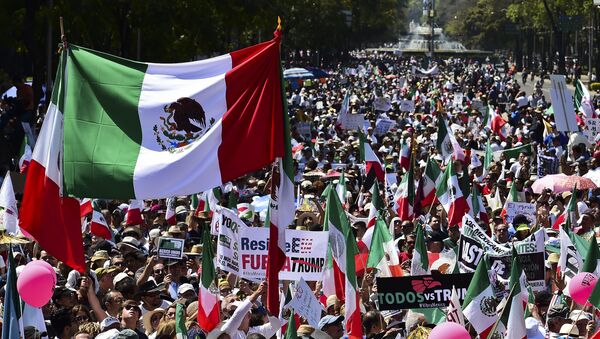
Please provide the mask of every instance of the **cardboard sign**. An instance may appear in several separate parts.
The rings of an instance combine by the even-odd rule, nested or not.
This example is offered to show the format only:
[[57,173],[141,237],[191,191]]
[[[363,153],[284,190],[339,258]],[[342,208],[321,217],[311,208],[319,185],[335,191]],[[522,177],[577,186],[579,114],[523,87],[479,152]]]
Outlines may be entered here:
[[311,133],[311,124],[308,122],[299,122],[297,125],[297,129],[298,133],[302,136],[307,140],[310,140],[312,136]]
[[434,271],[433,275],[413,276],[386,278],[377,278],[377,300],[379,310],[397,310],[415,308],[435,308],[448,306],[451,298],[452,288],[454,286],[461,302],[463,301],[468,287],[473,277],[473,273],[451,274],[441,274]]
[[[316,281],[321,279],[327,251],[328,237],[328,232],[319,232],[292,230],[286,230],[286,260],[278,278],[285,280],[298,280],[302,278],[308,281]],[[268,260],[268,252],[269,228],[260,228],[244,227],[239,238],[239,276],[252,281],[263,281],[266,277],[266,271]]]
[[236,212],[226,208],[221,208],[220,213],[220,219],[218,223],[218,237],[216,257],[217,257],[217,267],[225,271],[239,275],[239,249],[240,233],[242,229],[246,228],[245,224],[239,219]]
[[362,129],[365,124],[365,121],[364,114],[343,114],[345,115],[339,115],[338,120],[343,129],[349,129],[358,130]]
[[535,224],[536,220],[536,208],[535,204],[530,203],[512,202],[507,202],[507,213],[505,217],[507,223],[512,223],[513,218],[517,215],[521,214],[526,216],[530,224]]
[[551,84],[550,91],[551,100],[557,129],[559,131],[569,131],[574,132],[578,131],[578,128],[573,101],[573,97],[567,87],[565,75],[550,75]]
[[395,126],[396,123],[392,120],[388,118],[383,118],[383,117],[376,120],[375,131],[375,135],[383,135],[387,133],[391,128]]
[[318,324],[321,318],[321,314],[323,310],[323,305],[318,301],[313,292],[303,278],[301,278],[295,285],[293,297],[288,306],[294,309],[295,313],[305,318],[310,325],[318,329]]
[[391,109],[391,99],[389,98],[382,97],[378,97],[374,100],[373,104],[376,111],[381,111],[386,112]]
[[160,237],[158,245],[158,254],[159,258],[179,260],[183,258],[184,244],[184,239]]
[[414,104],[413,100],[402,100],[400,104],[400,111],[403,112],[413,112],[415,108],[415,104]]
[[588,139],[588,140],[592,145],[593,143],[594,145],[596,136],[600,133],[600,118],[588,118],[586,122],[586,128],[584,131],[584,133]]

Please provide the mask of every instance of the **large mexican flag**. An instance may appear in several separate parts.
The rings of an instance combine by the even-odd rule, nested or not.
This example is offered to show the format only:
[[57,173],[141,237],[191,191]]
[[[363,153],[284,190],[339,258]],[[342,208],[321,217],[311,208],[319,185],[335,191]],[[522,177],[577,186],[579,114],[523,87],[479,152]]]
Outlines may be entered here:
[[210,59],[184,63],[162,64],[137,62],[73,45],[66,50],[64,124],[64,194],[81,197],[132,199],[161,198],[193,194],[205,191],[272,163],[275,159],[284,155],[284,123],[280,66],[280,38],[278,32],[273,40]]

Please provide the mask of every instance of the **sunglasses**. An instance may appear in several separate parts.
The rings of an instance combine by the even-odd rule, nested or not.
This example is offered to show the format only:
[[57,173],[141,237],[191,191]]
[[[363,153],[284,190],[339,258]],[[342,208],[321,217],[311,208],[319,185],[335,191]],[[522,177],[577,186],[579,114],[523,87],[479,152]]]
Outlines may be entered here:
[[162,270],[154,270],[154,274],[163,274],[165,272],[164,269],[160,269]]
[[77,320],[75,321],[81,322],[88,321],[89,319],[89,317],[87,316],[79,316],[75,318]]
[[124,306],[125,310],[129,310],[128,311],[133,309],[134,310],[141,313],[141,311],[139,307],[135,305],[126,305]]
[[115,266],[123,266],[127,263],[123,262],[116,262],[112,264]]

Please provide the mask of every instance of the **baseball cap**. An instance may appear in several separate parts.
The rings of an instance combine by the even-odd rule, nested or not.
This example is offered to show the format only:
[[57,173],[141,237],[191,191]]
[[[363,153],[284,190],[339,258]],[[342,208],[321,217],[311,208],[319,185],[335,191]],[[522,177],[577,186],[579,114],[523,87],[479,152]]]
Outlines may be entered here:
[[121,281],[127,278],[130,278],[128,274],[123,272],[119,272],[113,279],[113,285],[115,285]]
[[340,315],[340,316],[327,315],[322,318],[321,319],[318,324],[318,329],[323,330],[326,326],[335,324],[343,321],[344,317]]
[[188,291],[195,291],[192,285],[188,283],[183,283],[185,284],[180,285],[177,290],[177,294],[180,295],[181,295],[187,292]]
[[100,326],[101,331],[104,331],[110,327],[117,324],[120,324],[120,321],[115,317],[109,316],[107,317],[101,321]]

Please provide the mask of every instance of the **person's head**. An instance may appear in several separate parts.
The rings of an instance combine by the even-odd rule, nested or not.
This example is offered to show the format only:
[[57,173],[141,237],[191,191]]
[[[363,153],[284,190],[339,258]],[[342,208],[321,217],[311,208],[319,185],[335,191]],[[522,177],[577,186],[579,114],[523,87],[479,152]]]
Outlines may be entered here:
[[62,308],[57,308],[52,314],[50,320],[52,326],[58,338],[69,338],[76,332],[77,328],[76,324],[74,324],[70,310]]
[[62,286],[55,289],[52,298],[54,304],[61,308],[69,309],[69,310],[75,306],[77,302],[76,292],[66,287]]
[[141,316],[141,310],[137,301],[133,300],[126,300],[123,304],[122,309],[120,313],[121,323],[124,328],[136,329],[137,323]]
[[400,218],[396,217],[394,217],[391,222],[393,226],[394,232],[394,237],[396,238],[403,234],[402,231],[402,221]]
[[496,224],[494,228],[495,238],[496,236],[496,241],[500,243],[507,243],[509,239],[508,226],[505,224]]
[[441,225],[440,220],[438,217],[434,216],[431,219],[429,224],[432,230],[438,231],[441,229]]
[[149,335],[157,330],[163,317],[165,313],[165,310],[161,308],[158,308],[153,310],[146,313],[143,318],[144,326],[147,335]]
[[176,314],[176,308],[177,304],[175,303],[173,303],[169,305],[169,306],[166,310],[164,316],[164,317],[167,321],[174,320],[175,320]]
[[363,320],[363,324],[367,336],[371,334],[376,334],[381,332],[385,329],[384,325],[385,323],[383,317],[379,311],[369,311],[364,315]]
[[118,310],[120,309],[124,301],[123,295],[118,291],[113,290],[105,294],[102,301],[102,305],[104,309],[109,311]]
[[44,250],[43,249],[40,253],[40,259],[45,261],[49,264],[54,267],[56,267],[58,260],[53,256],[46,251]]
[[414,225],[411,221],[405,220],[406,221],[402,221],[401,228],[402,226],[402,232],[405,236],[414,232]]
[[162,283],[164,279],[165,273],[165,268],[164,264],[160,263],[153,265],[153,267],[152,276],[157,283]]
[[84,305],[78,304],[76,305],[75,305],[71,311],[72,317],[75,322],[78,326],[84,323],[92,321],[91,320],[91,316],[89,311]]
[[117,274],[113,280],[113,285],[114,283],[115,290],[121,292],[121,293],[125,299],[132,299],[136,291],[137,287],[135,283],[134,279],[125,273],[121,272],[121,273]]
[[413,233],[406,236],[405,247],[407,253],[412,253],[413,250],[415,245],[416,235]]
[[176,324],[174,318],[173,320],[161,322],[158,327],[156,332],[156,336],[155,339],[171,339],[176,337]]
[[155,281],[149,280],[139,286],[139,295],[145,309],[152,310],[161,306],[162,304],[162,300],[160,297],[160,291],[164,288],[160,285],[157,285]]
[[112,257],[111,262],[111,266],[113,266],[117,269],[122,272],[127,268],[126,264],[125,259],[122,255],[119,254]]
[[188,283],[184,283],[178,287],[177,292],[178,297],[186,300],[189,302],[191,302],[197,299],[197,295],[192,285]]
[[257,333],[252,333],[250,334],[245,338],[250,339],[267,339],[266,337],[261,334]]
[[458,224],[456,224],[448,227],[449,236],[452,241],[457,242],[458,242],[461,234],[461,232]]
[[320,330],[326,333],[333,339],[338,339],[342,337],[344,333],[343,326],[343,322],[344,316],[337,316],[327,315],[320,319],[318,326]]

